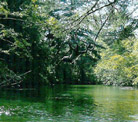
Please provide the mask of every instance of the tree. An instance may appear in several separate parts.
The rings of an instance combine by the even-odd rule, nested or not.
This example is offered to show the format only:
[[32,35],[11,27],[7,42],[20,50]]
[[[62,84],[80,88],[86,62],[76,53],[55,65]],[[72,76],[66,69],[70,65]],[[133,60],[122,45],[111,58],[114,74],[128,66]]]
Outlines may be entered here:
[[[94,79],[93,68],[92,68],[100,58],[99,54],[100,50],[106,48],[98,40],[102,40],[106,41],[105,34],[110,34],[109,30],[114,35],[110,38],[114,41],[114,36],[119,38],[115,40],[123,40],[131,35],[136,25],[136,20],[130,27],[130,24],[126,26],[120,31],[116,34],[117,29],[122,25],[118,24],[114,29],[115,20],[113,24],[112,22],[114,18],[118,21],[122,19],[118,18],[119,14],[117,10],[121,8],[121,13],[128,4],[128,0],[124,2],[115,0],[111,1],[107,0],[107,1],[96,0],[91,2],[81,0],[77,1],[72,0],[70,1],[63,0],[59,1],[57,0],[53,2],[52,0],[37,0],[21,1],[14,4],[8,0],[3,0],[0,4],[0,27],[1,31],[0,36],[0,41],[1,45],[0,50],[1,56],[0,54],[1,67],[3,74],[0,78],[2,83],[1,86],[16,86],[21,85],[21,87],[36,87],[46,83],[50,84],[55,83],[65,83],[63,82],[74,83],[76,81],[79,83],[84,83],[83,80],[87,80],[86,84]],[[121,37],[121,36],[124,31],[125,36]],[[113,13],[115,15],[112,18]],[[128,33],[126,36],[126,30]],[[3,73],[7,72],[6,75]]]

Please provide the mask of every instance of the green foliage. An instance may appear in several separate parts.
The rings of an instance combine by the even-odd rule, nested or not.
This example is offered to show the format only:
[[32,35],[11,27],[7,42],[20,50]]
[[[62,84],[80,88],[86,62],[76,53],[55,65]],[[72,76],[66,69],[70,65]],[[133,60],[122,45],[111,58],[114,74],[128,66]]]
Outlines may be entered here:
[[[39,2],[35,0],[32,0],[32,2],[23,2],[16,4],[16,8],[8,1],[1,4],[0,10],[4,13],[5,16],[0,16],[1,29],[0,34],[0,53],[1,53],[0,57],[5,65],[5,67],[0,67],[2,76],[0,78],[2,85],[0,86],[9,86],[13,84],[16,86],[20,83],[22,87],[33,87],[38,86],[42,84],[60,83],[64,83],[68,81],[69,84],[73,81],[79,82],[83,82],[84,78],[78,78],[84,76],[88,78],[91,74],[87,72],[87,67],[85,70],[78,65],[84,65],[88,63],[87,58],[85,62],[78,61],[80,56],[79,51],[85,51],[86,46],[78,39],[78,43],[75,43],[76,40],[73,38],[74,32],[70,33],[62,32],[65,30],[63,26],[60,21],[53,16],[50,15],[49,7],[53,10],[52,6],[45,5],[45,3]],[[64,61],[61,59],[68,55],[73,56],[70,63]],[[19,77],[23,75],[21,74],[25,74],[25,77]],[[50,4],[48,5],[53,5],[49,0]],[[73,42],[69,39],[74,39]],[[20,80],[21,78],[21,82],[17,82]],[[67,35],[69,38],[67,40]],[[79,58],[76,60],[77,56]],[[85,75],[88,73],[87,77]],[[11,79],[9,84],[9,79]]]
[[[0,61],[2,62],[1,66],[4,65],[4,67],[0,67],[1,71],[0,83],[3,82],[9,86],[15,84],[18,86],[19,83],[23,87],[35,87],[43,84],[62,83],[77,83],[86,84],[91,83],[95,84],[95,78],[93,68],[96,63],[100,58],[99,51],[101,48],[103,49],[105,45],[95,42],[100,38],[105,41],[107,40],[104,35],[105,34],[110,35],[110,31],[113,37],[107,39],[114,42],[114,45],[110,45],[110,48],[104,52],[111,56],[110,62],[112,62],[109,67],[111,67],[115,70],[120,68],[120,72],[116,72],[116,74],[121,72],[122,66],[129,65],[128,63],[123,64],[122,62],[128,62],[124,57],[130,57],[130,60],[133,60],[133,57],[127,55],[131,52],[135,53],[132,50],[131,45],[135,45],[135,49],[137,46],[135,43],[133,44],[129,42],[128,43],[121,41],[133,35],[134,25],[136,25],[136,22],[132,24],[128,24],[127,18],[125,13],[122,8],[120,12],[117,12],[110,6],[103,8],[108,12],[104,13],[99,7],[101,6],[108,5],[110,1],[100,2],[92,9],[90,5],[94,4],[93,2],[83,1],[84,0],[76,1],[59,1],[57,0],[53,2],[53,0],[30,0],[26,1],[22,0],[19,1],[3,0],[0,3]],[[126,3],[117,2],[118,8],[124,4],[126,9]],[[87,13],[86,8],[87,4],[89,4],[90,8]],[[114,67],[113,63],[121,65]],[[108,51],[114,52],[115,56],[111,53]],[[124,28],[119,29],[122,25]],[[9,79],[12,79],[9,84]],[[4,82],[3,81],[3,77],[5,77]],[[92,10],[96,10],[94,13]],[[89,12],[93,12],[91,15]],[[113,13],[115,16],[111,16]],[[118,21],[114,21],[115,18]],[[109,59],[108,55],[106,58]],[[20,77],[23,75],[25,77]],[[134,80],[137,82],[137,79]]]
[[137,46],[138,44],[138,40],[133,38],[129,38],[129,39],[124,40],[119,43],[121,44],[115,44],[116,48],[118,46],[121,48],[123,48],[123,50],[118,50],[118,48],[115,49],[117,50],[108,47],[105,51],[101,53],[102,58],[101,59],[97,65],[95,69],[95,72],[100,82],[101,81],[107,85],[123,85],[127,86],[132,85],[137,85],[138,81],[137,82],[138,76],[138,68],[137,64],[138,58],[137,54],[138,54]]

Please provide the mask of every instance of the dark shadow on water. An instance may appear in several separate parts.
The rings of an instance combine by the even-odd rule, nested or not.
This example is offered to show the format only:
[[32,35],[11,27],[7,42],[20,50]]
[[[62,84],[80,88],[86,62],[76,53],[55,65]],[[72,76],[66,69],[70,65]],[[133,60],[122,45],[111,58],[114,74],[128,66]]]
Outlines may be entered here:
[[[77,95],[74,94],[70,92],[68,92],[69,86],[63,85],[57,85],[59,86],[51,87],[49,86],[43,87],[38,90],[17,90],[6,90],[0,91],[0,101],[4,100],[3,101],[5,102],[4,105],[6,104],[10,107],[12,108],[14,105],[15,103],[19,108],[19,106],[23,108],[26,106],[28,106],[30,104],[35,105],[41,108],[43,105],[43,110],[45,107],[46,112],[47,112],[53,116],[63,116],[67,111],[71,113],[73,112],[78,113],[81,111],[86,111],[83,109],[86,109],[91,106],[91,109],[93,109],[96,107],[92,98],[89,98],[89,96]],[[0,102],[0,106],[3,106],[2,102],[1,104]],[[85,89],[81,89],[84,90],[85,92]],[[22,103],[27,103],[25,104]]]

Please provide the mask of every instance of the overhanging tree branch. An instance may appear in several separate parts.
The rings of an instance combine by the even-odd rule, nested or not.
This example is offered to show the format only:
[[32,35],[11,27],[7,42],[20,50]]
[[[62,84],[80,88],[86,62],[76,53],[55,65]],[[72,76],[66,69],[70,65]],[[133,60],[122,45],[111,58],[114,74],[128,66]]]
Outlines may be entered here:
[[[71,25],[75,23],[78,22],[77,24],[75,24],[73,27],[77,26],[82,23],[82,22],[86,17],[89,16],[90,14],[95,13],[97,11],[101,10],[102,9],[106,7],[110,6],[114,4],[117,2],[117,0],[115,0],[113,2],[109,2],[109,4],[107,4],[100,7],[100,8],[96,8],[95,10],[93,10],[96,6],[98,4],[99,1],[98,1],[94,4],[94,6],[92,6],[90,10],[87,11],[86,13],[79,17],[78,19],[75,20],[75,21],[73,21],[73,23],[71,23]],[[79,22],[78,21],[79,21]]]
[[101,26],[95,37],[94,41],[96,41],[103,28],[108,20],[110,16],[110,14],[105,20]]
[[13,18],[7,17],[5,18],[0,18],[0,20],[8,20],[19,21],[24,22],[24,20],[20,19]]

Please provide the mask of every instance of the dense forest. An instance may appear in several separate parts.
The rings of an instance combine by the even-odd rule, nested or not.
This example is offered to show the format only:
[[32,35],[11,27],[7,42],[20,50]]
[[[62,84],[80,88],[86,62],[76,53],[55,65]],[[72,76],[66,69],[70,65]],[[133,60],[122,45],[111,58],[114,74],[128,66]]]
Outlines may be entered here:
[[102,84],[111,85],[130,86],[138,84],[138,38],[137,34],[138,22],[137,11],[138,6],[137,0],[64,0],[1,0],[0,3],[0,87],[27,87],[27,88],[40,86],[46,84]]

